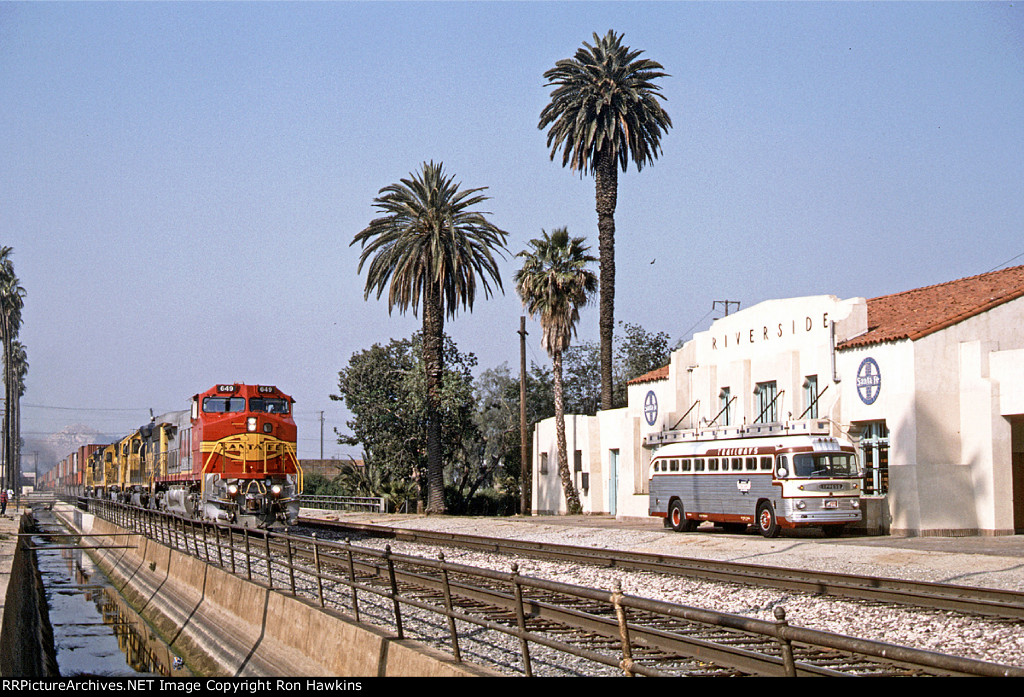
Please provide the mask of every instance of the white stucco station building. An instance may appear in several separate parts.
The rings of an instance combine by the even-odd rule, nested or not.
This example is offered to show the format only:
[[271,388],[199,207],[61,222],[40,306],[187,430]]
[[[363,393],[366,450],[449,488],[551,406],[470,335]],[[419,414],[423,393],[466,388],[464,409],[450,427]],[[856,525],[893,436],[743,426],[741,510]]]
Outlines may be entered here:
[[[631,518],[648,516],[648,467],[660,433],[712,424],[748,429],[812,419],[827,423],[832,435],[849,438],[857,445],[865,478],[862,527],[871,533],[902,535],[1001,535],[1024,531],[1024,266],[872,299],[817,296],[766,301],[717,320],[671,355],[670,364],[628,384],[628,406],[590,416],[565,416],[570,466],[585,512]],[[566,511],[558,475],[554,418],[537,424],[533,442],[533,513],[556,514]]]

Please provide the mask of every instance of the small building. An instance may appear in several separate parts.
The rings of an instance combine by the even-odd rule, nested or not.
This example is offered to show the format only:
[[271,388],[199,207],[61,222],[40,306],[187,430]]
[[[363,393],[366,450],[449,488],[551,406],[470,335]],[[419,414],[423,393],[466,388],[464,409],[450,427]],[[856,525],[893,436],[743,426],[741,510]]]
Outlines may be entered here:
[[[672,430],[730,426],[742,429],[770,428],[809,418],[828,422],[832,435],[848,438],[857,445],[865,475],[863,525],[872,533],[903,535],[1002,535],[1024,530],[1024,270],[1023,266],[872,299],[819,296],[770,300],[719,319],[672,354],[669,365],[630,382],[626,407],[588,416],[565,416],[570,465],[586,512],[623,518],[648,516],[648,466],[661,434]],[[536,514],[557,514],[566,511],[557,472],[554,418],[538,423],[533,442],[533,507]]]

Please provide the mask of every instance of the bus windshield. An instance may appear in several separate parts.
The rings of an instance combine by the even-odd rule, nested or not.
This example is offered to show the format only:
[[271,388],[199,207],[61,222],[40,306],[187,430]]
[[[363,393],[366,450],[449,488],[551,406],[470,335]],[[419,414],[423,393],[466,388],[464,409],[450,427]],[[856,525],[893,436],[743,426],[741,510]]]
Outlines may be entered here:
[[847,453],[816,454],[797,454],[793,456],[793,474],[797,477],[820,477],[824,478],[833,477],[851,477],[860,476],[855,455]]

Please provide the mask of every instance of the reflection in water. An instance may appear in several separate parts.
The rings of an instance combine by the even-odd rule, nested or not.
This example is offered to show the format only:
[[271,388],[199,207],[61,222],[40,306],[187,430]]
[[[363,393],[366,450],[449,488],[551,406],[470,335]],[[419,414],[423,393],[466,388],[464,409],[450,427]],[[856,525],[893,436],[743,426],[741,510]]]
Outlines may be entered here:
[[32,538],[36,551],[38,567],[43,580],[54,637],[57,661],[62,676],[87,675],[126,676],[140,675],[181,677],[191,675],[180,663],[144,620],[129,607],[90,558],[79,549],[60,549],[56,547],[76,544],[79,538],[69,534],[52,520],[40,520],[45,514],[37,510],[36,517],[40,533]]

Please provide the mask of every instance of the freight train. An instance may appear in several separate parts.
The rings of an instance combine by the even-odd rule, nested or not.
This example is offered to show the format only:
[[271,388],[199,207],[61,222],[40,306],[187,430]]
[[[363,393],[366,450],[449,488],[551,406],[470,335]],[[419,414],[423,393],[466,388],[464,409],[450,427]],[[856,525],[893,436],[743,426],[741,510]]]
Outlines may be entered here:
[[164,511],[190,518],[220,520],[250,527],[294,525],[297,521],[304,476],[296,454],[296,426],[292,415],[294,400],[272,385],[219,384],[192,397],[189,409],[164,413],[113,443],[82,446],[59,463],[42,484],[70,495],[100,498]]

